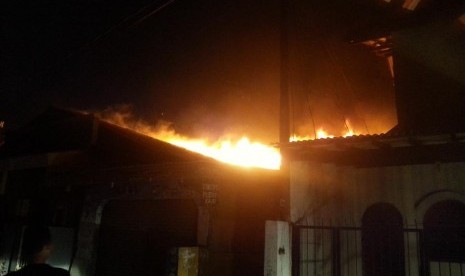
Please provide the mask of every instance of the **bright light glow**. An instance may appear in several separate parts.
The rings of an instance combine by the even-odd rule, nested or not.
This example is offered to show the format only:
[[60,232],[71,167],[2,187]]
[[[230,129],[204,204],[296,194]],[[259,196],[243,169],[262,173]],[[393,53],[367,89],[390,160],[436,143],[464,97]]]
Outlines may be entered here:
[[[176,133],[169,123],[159,123],[154,126],[149,125],[146,123],[134,120],[130,112],[117,112],[113,111],[109,113],[100,114],[101,119],[108,122],[140,133],[151,137],[215,159],[229,164],[246,167],[255,167],[274,170],[279,170],[281,162],[281,156],[278,148],[273,146],[251,140],[245,136],[236,139],[230,138],[238,136],[225,136],[214,141],[204,138],[190,138]],[[345,126],[346,131],[342,131],[338,135],[330,134],[322,127],[318,128],[314,135],[310,136],[304,136],[292,135],[289,140],[290,142],[303,141],[328,138],[341,137],[347,137],[357,135],[351,126],[349,121],[346,119]]]
[[134,122],[130,120],[131,115],[118,113],[113,114],[102,116],[102,119],[108,122],[122,127],[127,128],[148,136],[186,149],[190,151],[196,152],[223,162],[239,166],[248,167],[255,167],[274,170],[279,170],[281,162],[281,156],[278,148],[258,142],[252,142],[248,137],[244,136],[238,139],[231,139],[226,136],[216,141],[209,141],[208,139],[198,138],[195,139],[183,136],[177,133],[166,122],[153,127],[141,122]]
[[257,167],[276,170],[280,168],[281,157],[278,149],[258,142],[252,142],[245,136],[236,141],[229,139],[221,139],[212,143],[209,143],[205,140],[197,140],[185,138],[181,139],[176,138],[164,140],[167,142],[184,148],[213,158],[223,162],[235,165],[247,167]]
[[330,135],[322,128],[320,128],[316,133],[317,136],[316,139],[330,138],[334,138],[334,135]]
[[[314,134],[314,136],[306,136],[292,135],[290,138],[290,142],[305,141],[319,139],[332,138],[337,137],[335,136],[337,135],[330,134],[322,127],[320,127],[316,132],[316,138]],[[347,129],[345,132],[341,132],[339,135],[336,136],[342,137],[348,137],[352,136],[357,135],[351,126],[350,122],[347,119],[345,123]]]

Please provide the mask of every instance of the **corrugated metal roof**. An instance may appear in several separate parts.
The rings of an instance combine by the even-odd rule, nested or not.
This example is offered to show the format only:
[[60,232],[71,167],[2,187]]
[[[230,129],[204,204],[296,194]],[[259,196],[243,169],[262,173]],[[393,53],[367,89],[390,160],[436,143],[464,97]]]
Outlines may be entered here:
[[340,150],[346,147],[354,147],[368,149],[375,149],[385,147],[406,147],[420,145],[432,145],[452,143],[465,143],[465,133],[442,134],[438,134],[406,133],[401,134],[397,132],[389,132],[384,134],[360,135],[345,137],[339,137],[318,139],[312,140],[291,142],[281,146],[284,148],[298,148],[302,149],[307,148],[332,148]]

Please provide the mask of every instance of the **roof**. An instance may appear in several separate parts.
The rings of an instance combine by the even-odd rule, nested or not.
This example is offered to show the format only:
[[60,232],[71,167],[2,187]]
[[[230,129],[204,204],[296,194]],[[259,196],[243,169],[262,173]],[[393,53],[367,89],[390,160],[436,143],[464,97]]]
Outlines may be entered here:
[[108,167],[126,165],[166,163],[175,162],[192,162],[205,161],[210,162],[214,160],[204,156],[130,130],[100,120],[92,114],[52,107],[47,110],[19,129],[6,134],[4,145],[0,149],[0,159],[5,159],[24,156],[29,156],[52,153],[79,151],[89,153],[91,160],[90,164],[100,166]]
[[441,162],[465,162],[465,133],[441,134],[431,135],[410,133],[409,135],[400,136],[395,133],[388,133],[377,135],[361,135],[357,136],[329,138],[306,141],[292,142],[283,145],[283,149],[287,152],[290,160],[312,160],[315,162],[341,164],[355,166],[390,166],[406,164],[417,164]]
[[398,135],[398,133],[393,132],[389,132],[385,134],[361,135],[357,135],[345,137],[340,137],[326,138],[311,140],[291,142],[284,145],[285,148],[307,147],[307,148],[312,147],[317,148],[339,146],[345,145],[348,146],[358,146],[361,148],[369,149],[373,148],[374,149],[382,147],[381,145],[388,145],[391,147],[403,147],[417,145],[457,143],[465,143],[465,133],[441,134],[437,134],[433,135],[429,134],[413,133],[406,133],[403,135]]

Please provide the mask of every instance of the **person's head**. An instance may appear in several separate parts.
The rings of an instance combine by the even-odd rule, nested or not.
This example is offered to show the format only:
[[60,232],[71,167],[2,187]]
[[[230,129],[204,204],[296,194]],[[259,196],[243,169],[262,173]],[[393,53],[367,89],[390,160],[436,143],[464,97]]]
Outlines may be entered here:
[[23,264],[40,263],[45,263],[50,255],[51,251],[51,235],[48,227],[41,225],[32,225],[27,227],[26,227],[23,234],[22,251],[21,255]]

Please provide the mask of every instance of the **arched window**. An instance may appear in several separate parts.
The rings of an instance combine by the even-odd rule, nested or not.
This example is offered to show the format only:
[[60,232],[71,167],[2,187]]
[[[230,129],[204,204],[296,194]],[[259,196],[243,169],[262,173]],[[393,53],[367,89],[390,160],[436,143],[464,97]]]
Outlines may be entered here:
[[443,201],[435,204],[429,208],[424,217],[424,231],[427,256],[430,261],[443,262],[456,262],[461,263],[465,262],[465,204],[458,201],[451,200],[447,201]]
[[362,219],[362,244],[363,276],[401,276],[405,275],[404,244],[402,216],[394,206],[386,203],[379,203],[369,207],[365,212]]

